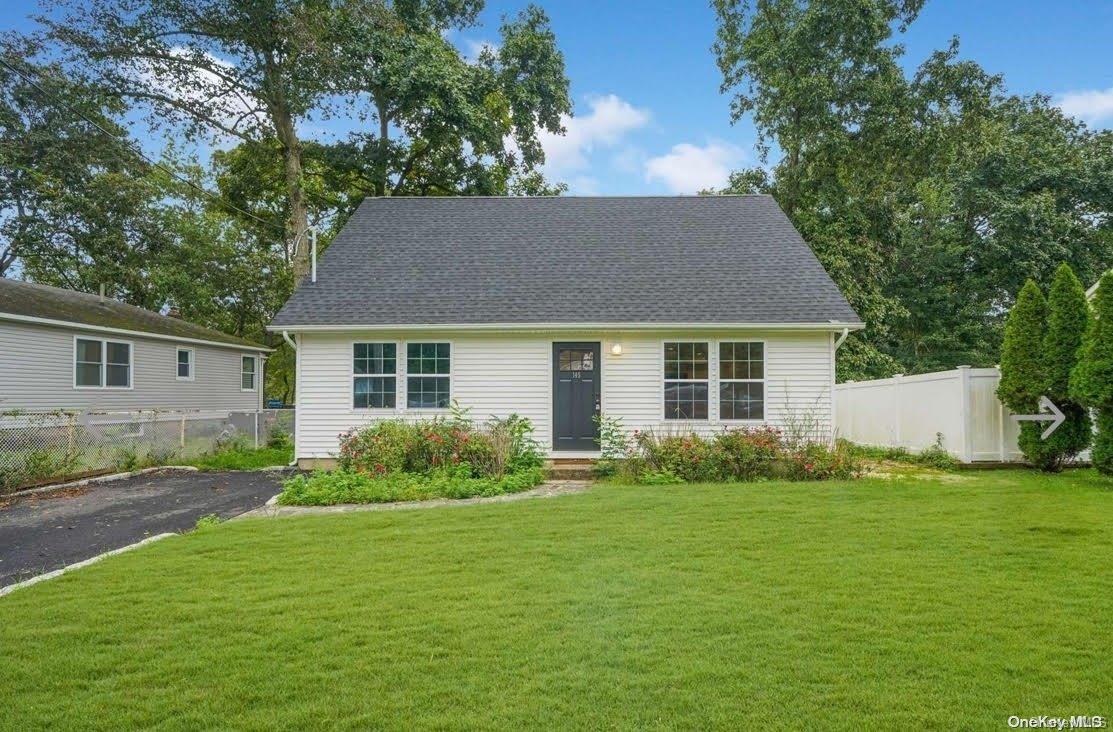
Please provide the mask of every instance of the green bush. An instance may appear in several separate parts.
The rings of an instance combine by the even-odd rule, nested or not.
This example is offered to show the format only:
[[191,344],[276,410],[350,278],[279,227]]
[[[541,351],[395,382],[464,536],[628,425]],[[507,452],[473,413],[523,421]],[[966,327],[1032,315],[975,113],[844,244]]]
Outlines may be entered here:
[[1077,364],[1072,372],[1070,380],[1070,395],[1081,404],[1095,410],[1098,430],[1094,440],[1092,459],[1094,466],[1103,474],[1113,474],[1113,273],[1107,272],[1102,278],[1093,303],[1094,315],[1083,341]]
[[478,427],[467,418],[465,412],[458,410],[450,420],[434,419],[409,423],[401,420],[385,420],[364,428],[351,430],[341,436],[338,463],[343,471],[365,473],[379,477],[397,473],[422,474],[443,468],[468,465],[473,477],[501,477],[506,474],[540,466],[542,462],[541,449],[533,438],[533,427],[529,420],[518,415],[511,415],[505,419],[492,418],[484,427]]
[[300,475],[285,481],[278,499],[279,505],[323,506],[328,505],[428,500],[434,498],[447,498],[456,499],[494,496],[521,492],[540,484],[544,479],[544,471],[538,466],[515,473],[509,473],[500,478],[472,478],[471,465],[461,465],[439,468],[424,474],[394,473],[382,476],[343,470]]
[[783,448],[783,441],[781,431],[770,426],[752,429],[738,429],[725,432],[717,436],[712,446],[716,467],[726,479],[748,481],[772,475]]
[[1088,411],[1070,396],[1070,376],[1078,362],[1080,349],[1090,321],[1089,307],[1083,286],[1069,266],[1064,263],[1057,270],[1048,295],[1047,326],[1042,348],[1044,380],[1042,392],[1065,413],[1065,421],[1041,444],[1042,468],[1056,472],[1089,446],[1092,438],[1092,425]]
[[857,476],[861,471],[860,463],[853,451],[838,443],[833,450],[823,443],[810,443],[790,451],[783,463],[786,473],[786,477],[792,480],[812,480],[849,479]]
[[[1000,367],[1001,373],[997,394],[1003,404],[1016,414],[1032,414],[1037,410],[1039,398],[1046,385],[1046,378],[1042,353],[1044,337],[1046,332],[1047,304],[1039,286],[1032,280],[1027,280],[1006,320]],[[1021,422],[1018,444],[1029,463],[1042,468],[1050,468],[1055,458],[1040,437],[1044,427],[1036,422]]]
[[256,450],[244,447],[225,448],[184,462],[202,470],[219,471],[254,470],[264,468],[289,465],[293,458],[292,445],[287,447],[265,447]]
[[645,484],[668,484],[686,482],[750,481],[777,478],[797,480],[814,480],[852,477],[860,472],[860,460],[851,445],[842,444],[833,448],[824,443],[787,439],[782,431],[772,427],[729,430],[707,438],[691,433],[658,433],[653,430],[635,431],[625,458],[615,461],[614,475],[620,480]]
[[634,432],[634,442],[642,454],[649,472],[671,474],[686,482],[711,482],[723,479],[723,475],[718,462],[718,456],[713,452],[711,443],[695,434],[660,434],[652,430]]

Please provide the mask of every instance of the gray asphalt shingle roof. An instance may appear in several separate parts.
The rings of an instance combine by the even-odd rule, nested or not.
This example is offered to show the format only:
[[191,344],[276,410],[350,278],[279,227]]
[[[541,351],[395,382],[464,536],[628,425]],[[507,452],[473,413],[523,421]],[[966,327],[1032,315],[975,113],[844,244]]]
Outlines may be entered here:
[[74,324],[109,328],[260,349],[265,347],[247,340],[179,319],[166,316],[108,298],[103,299],[99,296],[50,286],[0,278],[0,319],[6,314],[60,321]]
[[272,327],[307,325],[407,325],[631,323],[856,323],[860,320],[771,196],[742,196],[632,197],[525,197],[375,198],[364,200],[320,259],[317,283],[303,282],[274,319]]

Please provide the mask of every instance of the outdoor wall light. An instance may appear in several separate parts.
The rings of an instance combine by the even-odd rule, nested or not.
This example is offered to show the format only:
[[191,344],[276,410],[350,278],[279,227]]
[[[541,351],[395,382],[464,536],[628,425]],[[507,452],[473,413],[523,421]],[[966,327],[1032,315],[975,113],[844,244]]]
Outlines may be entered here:
[[622,345],[619,343],[614,343],[611,347],[611,354],[615,356],[620,356],[622,353]]

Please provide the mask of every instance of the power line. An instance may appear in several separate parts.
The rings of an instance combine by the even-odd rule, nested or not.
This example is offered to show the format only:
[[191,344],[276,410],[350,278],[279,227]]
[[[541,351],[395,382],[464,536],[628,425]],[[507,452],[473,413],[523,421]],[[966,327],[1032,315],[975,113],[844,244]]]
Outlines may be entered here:
[[105,128],[99,123],[43,87],[35,80],[0,56],[0,64],[17,75],[51,101],[66,109],[94,127],[106,136],[122,144],[149,164],[165,172],[180,182],[199,192],[228,209],[250,218],[285,235],[285,228],[230,203],[217,194],[197,184],[168,167],[150,157],[138,146]]

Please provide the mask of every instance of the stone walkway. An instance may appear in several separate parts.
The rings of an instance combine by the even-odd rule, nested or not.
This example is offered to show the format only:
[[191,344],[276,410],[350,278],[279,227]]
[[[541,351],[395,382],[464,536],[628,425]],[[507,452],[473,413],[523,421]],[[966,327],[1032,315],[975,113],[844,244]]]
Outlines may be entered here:
[[489,497],[481,497],[465,499],[433,499],[421,501],[367,504],[346,504],[330,506],[280,506],[268,501],[268,505],[237,515],[236,519],[249,518],[297,516],[367,511],[381,511],[446,507],[508,502],[536,498],[550,498],[587,491],[592,481],[568,480],[556,480],[546,482],[532,489],[523,492]]

